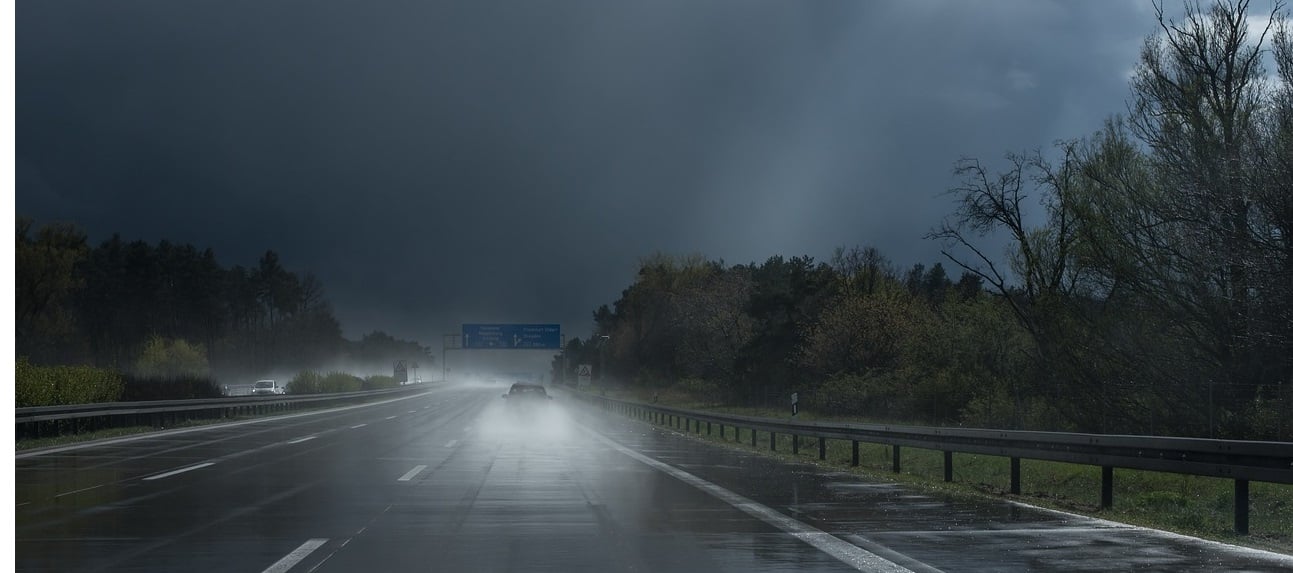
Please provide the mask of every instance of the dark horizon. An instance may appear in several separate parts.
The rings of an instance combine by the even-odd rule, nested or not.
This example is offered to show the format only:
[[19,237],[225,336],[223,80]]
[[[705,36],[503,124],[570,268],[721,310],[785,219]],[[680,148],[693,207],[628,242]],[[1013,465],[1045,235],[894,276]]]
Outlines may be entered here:
[[772,255],[828,257],[837,246],[873,245],[900,267],[941,262],[938,243],[921,238],[953,208],[942,192],[954,185],[953,162],[965,155],[996,163],[1006,152],[1048,147],[1055,139],[1081,137],[1126,107],[1127,78],[1145,36],[1155,31],[1150,4],[1018,2],[936,7],[914,3],[839,5],[710,2],[624,6],[601,3],[366,6],[315,3],[305,12],[251,2],[202,6],[77,2],[19,4],[16,8],[16,209],[38,221],[72,220],[97,244],[115,233],[154,244],[161,239],[214,249],[222,264],[249,266],[272,248],[290,270],[318,274],[349,339],[374,329],[430,345],[465,322],[560,323],[568,336],[587,336],[593,311],[631,284],[639,259],[654,253],[699,254],[731,264],[762,262]]

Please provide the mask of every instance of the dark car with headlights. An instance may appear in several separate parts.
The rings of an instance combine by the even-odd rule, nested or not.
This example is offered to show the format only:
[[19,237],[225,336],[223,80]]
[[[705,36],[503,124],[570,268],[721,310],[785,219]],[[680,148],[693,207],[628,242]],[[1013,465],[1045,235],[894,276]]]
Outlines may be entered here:
[[508,409],[516,411],[529,411],[539,408],[545,407],[552,397],[548,395],[544,386],[537,384],[516,383],[511,386],[508,393],[501,396],[507,400]]

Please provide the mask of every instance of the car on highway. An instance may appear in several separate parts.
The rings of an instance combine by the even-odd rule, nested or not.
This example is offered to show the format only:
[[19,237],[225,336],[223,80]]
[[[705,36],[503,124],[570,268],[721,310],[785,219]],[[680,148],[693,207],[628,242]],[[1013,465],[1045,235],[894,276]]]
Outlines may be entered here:
[[274,380],[258,380],[253,386],[251,390],[251,395],[255,396],[272,395],[282,395],[286,394],[286,387],[278,383]]
[[528,410],[545,405],[552,397],[548,395],[544,386],[537,384],[530,384],[518,382],[511,386],[507,394],[502,394],[503,398],[508,400],[508,409],[519,410]]

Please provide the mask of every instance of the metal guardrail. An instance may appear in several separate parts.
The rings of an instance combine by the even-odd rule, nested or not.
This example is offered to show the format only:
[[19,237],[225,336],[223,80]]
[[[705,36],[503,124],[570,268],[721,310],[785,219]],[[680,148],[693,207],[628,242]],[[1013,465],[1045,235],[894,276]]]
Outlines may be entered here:
[[1293,484],[1293,443],[1116,435],[815,422],[795,422],[747,416],[696,411],[574,393],[582,399],[599,405],[602,409],[692,432],[701,433],[701,422],[711,436],[715,423],[725,439],[727,426],[735,427],[735,439],[741,442],[741,428],[749,429],[751,446],[758,445],[758,431],[770,432],[771,450],[777,449],[776,434],[790,434],[793,453],[798,453],[800,436],[817,438],[819,460],[826,458],[826,439],[852,441],[852,466],[859,465],[859,442],[892,445],[892,470],[901,471],[901,446],[943,451],[944,457],[944,481],[952,481],[953,453],[972,453],[1010,457],[1010,493],[1020,494],[1020,459],[1055,461],[1102,467],[1101,507],[1112,507],[1114,468],[1134,469],[1233,479],[1235,487],[1235,531],[1248,534],[1249,481]]
[[429,389],[431,385],[410,385],[397,388],[325,394],[227,397],[223,398],[101,403],[15,408],[16,435],[20,438],[43,437],[118,427],[143,426],[166,427],[185,420],[230,418],[245,415],[265,414],[299,409],[304,407],[364,400],[385,395]]

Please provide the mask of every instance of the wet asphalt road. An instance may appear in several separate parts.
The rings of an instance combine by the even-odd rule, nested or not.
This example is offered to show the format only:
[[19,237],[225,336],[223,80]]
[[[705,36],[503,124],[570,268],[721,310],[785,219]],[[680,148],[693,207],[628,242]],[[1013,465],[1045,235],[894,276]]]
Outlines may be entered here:
[[18,458],[16,462],[16,566],[18,571],[365,571],[858,571],[1121,571],[1293,571],[1293,558],[993,501],[950,500],[847,474],[835,474],[700,442],[668,431],[557,400],[537,412],[518,412],[499,397],[499,388],[444,388],[404,399],[320,414],[278,418]]

